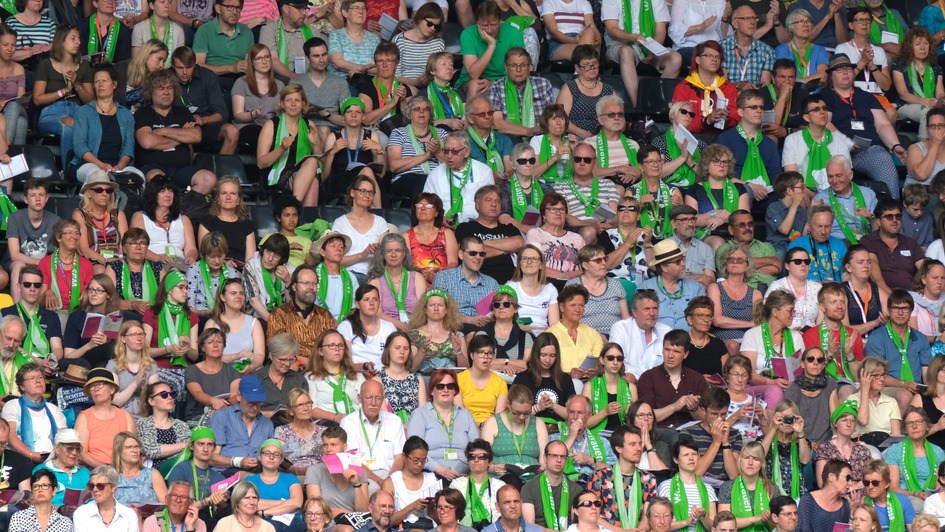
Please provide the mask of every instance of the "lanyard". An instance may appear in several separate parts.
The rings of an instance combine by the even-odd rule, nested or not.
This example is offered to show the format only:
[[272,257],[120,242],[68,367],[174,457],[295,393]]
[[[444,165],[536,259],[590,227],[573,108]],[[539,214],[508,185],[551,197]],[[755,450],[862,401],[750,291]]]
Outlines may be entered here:
[[854,300],[857,304],[860,310],[863,322],[863,323],[867,323],[867,315],[869,306],[869,302],[871,298],[871,285],[867,285],[866,297],[862,298],[860,296],[848,280],[847,284],[853,296]]
[[381,428],[381,424],[380,419],[378,421],[373,444],[369,437],[363,420],[364,416],[363,409],[362,409],[359,416],[359,422],[367,444],[369,449],[369,456],[374,457],[373,448],[377,442],[379,434]]
[[512,425],[508,413],[506,413],[506,421],[509,427],[509,431],[511,435],[517,452],[520,458],[522,458],[524,448],[525,440],[525,436],[528,429],[528,426],[531,420],[531,415],[527,420],[521,434],[521,441],[517,438],[515,433],[511,429]]
[[453,431],[455,418],[454,412],[455,411],[451,410],[450,421],[448,428],[447,425],[436,408],[434,408],[439,421],[442,426],[447,433],[449,443],[452,448],[453,435]]
[[[751,46],[748,51],[745,55],[744,62],[740,68],[740,81],[745,81],[745,77],[747,69],[750,64],[751,60]],[[734,48],[736,53],[737,62],[740,63],[742,62],[739,46],[738,48],[737,43]]]
[[857,113],[853,103],[853,93],[851,92],[850,100],[849,101],[845,98],[835,89],[835,92],[840,99],[845,103],[850,106],[854,119],[858,118],[857,117]]
[[[352,150],[350,150],[350,144],[349,142],[346,148],[346,152],[349,165],[357,159],[357,155],[360,151],[361,140],[363,136],[359,129],[359,133],[357,141],[356,148],[354,151],[354,157],[352,157]],[[348,141],[347,128],[343,128],[343,138]]]

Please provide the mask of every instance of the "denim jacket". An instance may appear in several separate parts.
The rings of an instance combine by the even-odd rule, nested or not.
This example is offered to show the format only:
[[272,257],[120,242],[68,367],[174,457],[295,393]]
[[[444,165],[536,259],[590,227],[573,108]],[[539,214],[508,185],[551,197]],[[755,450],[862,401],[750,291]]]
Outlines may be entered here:
[[[94,100],[80,107],[76,115],[73,131],[73,150],[74,154],[73,165],[82,164],[84,155],[89,152],[97,155],[102,139],[102,131],[100,117]],[[128,156],[134,158],[134,118],[131,112],[121,105],[117,105],[116,115],[119,125],[122,142],[120,157]]]

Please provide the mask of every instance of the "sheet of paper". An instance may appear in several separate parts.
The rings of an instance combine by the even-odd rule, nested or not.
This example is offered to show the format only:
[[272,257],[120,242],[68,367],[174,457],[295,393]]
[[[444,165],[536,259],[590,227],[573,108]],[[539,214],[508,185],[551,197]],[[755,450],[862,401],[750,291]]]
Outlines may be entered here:
[[6,164],[0,163],[0,179],[4,180],[13,178],[14,177],[28,172],[29,168],[24,154],[20,154],[11,158],[11,162]]
[[775,113],[774,108],[770,110],[765,110],[763,113],[763,123],[769,124],[774,123],[775,119]]
[[215,492],[221,489],[227,489],[232,486],[239,482],[239,474],[237,473],[232,476],[221,481],[211,486],[211,492]]
[[693,156],[698,148],[698,141],[688,129],[678,124],[674,134],[674,136],[678,142],[687,141],[687,151]]
[[593,218],[608,221],[612,220],[616,216],[616,212],[608,205],[604,203],[600,204],[592,215]]
[[667,54],[671,51],[666,48],[658,42],[650,37],[648,37],[641,42],[641,43],[645,48],[657,56],[662,56]]
[[306,62],[305,57],[294,57],[294,72],[297,74],[304,74],[306,70]]
[[789,358],[781,357],[772,357],[771,360],[773,373],[775,377],[784,379],[790,382],[794,382],[794,366]]
[[[721,97],[716,100],[716,109],[723,109],[728,108],[729,102],[727,98]],[[714,124],[714,127],[720,130],[724,129],[725,119],[721,119]]]
[[592,355],[588,355],[581,364],[579,369],[588,370],[592,370],[598,367],[599,363],[598,357]]
[[346,469],[353,469],[360,477],[363,473],[360,461],[357,456],[349,452],[350,453],[340,453],[323,456],[323,461],[326,465],[330,473],[341,473]]
[[890,32],[886,31],[882,31],[881,38],[881,44],[888,44],[886,43],[899,44],[899,36],[895,33]]
[[105,315],[94,313],[87,313],[86,319],[83,327],[82,338],[90,338],[101,331],[102,323],[105,318]]
[[540,216],[540,212],[534,206],[530,205],[527,208],[522,220],[522,224],[534,226],[538,224]]
[[383,40],[389,41],[392,37],[398,25],[398,20],[392,17],[388,13],[383,13],[378,23],[381,25],[381,36]]
[[870,147],[871,143],[870,139],[858,136],[855,135],[853,139],[855,146],[862,149],[866,149]]
[[63,504],[69,506],[79,506],[91,498],[91,493],[87,490],[79,490],[68,488],[66,489],[63,500]]

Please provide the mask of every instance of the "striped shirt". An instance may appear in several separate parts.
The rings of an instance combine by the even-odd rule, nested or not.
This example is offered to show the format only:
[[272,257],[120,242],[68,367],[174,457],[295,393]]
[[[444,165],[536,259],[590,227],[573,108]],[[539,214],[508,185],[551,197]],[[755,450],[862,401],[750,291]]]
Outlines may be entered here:
[[[584,205],[572,191],[569,185],[570,181],[560,181],[552,184],[553,190],[566,198],[568,203],[569,214],[582,221],[590,221],[594,218],[586,215]],[[602,204],[607,204],[611,202],[617,203],[620,199],[615,184],[608,179],[602,178],[598,178],[599,188],[596,198]],[[575,184],[576,189],[587,198],[594,197],[592,193],[593,184],[591,183],[587,185],[579,185]]]
[[423,43],[413,41],[405,37],[405,33],[399,33],[392,38],[392,42],[397,46],[400,51],[400,61],[395,74],[399,77],[416,78],[425,73],[426,70],[427,58],[433,54],[445,50],[445,44],[442,38],[437,37],[427,42]]
[[[402,150],[401,154],[401,158],[406,158],[414,156],[418,154],[415,150],[412,144],[406,127],[400,127],[393,130],[388,141],[388,147],[393,146],[400,146]],[[394,177],[394,182],[402,175],[410,173],[425,173],[419,165],[402,172]],[[442,142],[447,133],[445,130],[436,127],[437,134]],[[437,167],[439,163],[435,158],[429,160],[431,171]],[[425,143],[421,141],[419,146],[425,151]],[[417,132],[418,136],[423,134],[421,132]]]
[[276,20],[281,16],[274,0],[251,0],[243,5],[239,21],[240,23],[244,23],[251,18],[256,17],[262,17],[268,20]]
[[16,47],[20,48],[43,44],[51,44],[55,29],[54,23],[48,16],[42,15],[40,20],[36,25],[29,26],[19,21],[16,16],[8,18],[5,22],[11,29],[15,30],[17,34]]
[[593,10],[588,0],[572,0],[568,2],[561,0],[548,0],[542,3],[540,10],[540,15],[544,17],[548,15],[553,15],[558,31],[566,34],[579,33],[585,26],[585,15],[593,15]]

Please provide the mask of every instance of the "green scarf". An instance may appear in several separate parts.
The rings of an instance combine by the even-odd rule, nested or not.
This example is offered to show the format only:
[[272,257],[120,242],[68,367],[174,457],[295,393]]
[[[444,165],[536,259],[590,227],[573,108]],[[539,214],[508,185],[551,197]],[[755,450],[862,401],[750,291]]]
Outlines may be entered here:
[[476,490],[473,479],[470,476],[467,480],[466,500],[469,502],[469,513],[471,517],[471,522],[474,523],[485,521],[491,521],[491,514],[486,508],[482,500],[482,496],[489,487],[489,479],[488,475],[480,488]]
[[914,62],[908,65],[907,69],[911,88],[913,93],[917,96],[927,98],[935,98],[935,93],[936,77],[931,66],[927,64],[924,69],[921,84],[918,78],[918,74]]
[[18,211],[18,208],[4,191],[0,188],[0,219],[0,230],[5,231],[7,227],[9,216],[13,213]]
[[[191,326],[189,317],[187,312],[185,312],[183,304],[174,304],[167,300],[158,316],[158,345],[162,347],[167,347],[180,344],[180,337],[190,337]],[[187,367],[186,356],[171,356],[171,365]]]
[[[790,496],[796,500],[800,498],[800,478],[799,445],[797,441],[790,442],[791,478],[790,480],[791,484]],[[772,467],[772,479],[776,486],[783,489],[783,483],[781,471],[778,442],[779,440],[776,434],[771,445]]]
[[[72,265],[71,281],[69,289],[69,303],[68,308],[70,312],[76,309],[79,302],[80,290],[79,283],[80,271],[79,254],[75,253]],[[50,283],[53,292],[58,302],[65,303],[62,297],[59,282],[58,270],[62,269],[65,275],[65,269],[59,259],[59,251],[58,248],[53,252],[51,259],[51,273],[53,278]]]
[[[895,493],[891,491],[887,491],[886,498],[886,508],[889,524],[888,532],[906,532],[906,527],[902,507],[898,498]],[[864,503],[869,504],[873,504],[878,511],[880,509],[867,494],[864,498]]]
[[268,300],[266,303],[267,310],[270,311],[277,306],[282,306],[282,279],[277,276],[274,271],[270,272],[263,268],[261,262],[260,263],[261,275],[263,279],[264,290],[268,296]]
[[590,197],[585,196],[577,187],[572,176],[567,182],[572,193],[585,208],[585,216],[589,217],[593,215],[600,203],[598,199],[599,185],[599,181],[597,176],[594,176],[591,187],[592,188]]
[[[609,403],[605,375],[601,375],[591,379],[590,384],[592,392],[592,403],[594,412],[604,411]],[[624,378],[618,376],[617,389],[617,400],[621,405],[621,414],[632,401],[631,391],[628,384]],[[588,429],[596,434],[606,427],[606,418],[596,426]],[[623,425],[623,416],[620,414],[621,421]]]
[[[428,86],[427,90],[427,94],[433,108],[433,120],[440,120],[448,118],[462,118],[464,113],[463,110],[463,101],[455,90],[448,85],[442,86],[432,81]],[[468,129],[472,134],[472,128]]]
[[552,489],[548,482],[547,473],[542,473],[539,478],[540,493],[542,498],[543,512],[545,523],[551,530],[562,531],[568,527],[568,517],[570,503],[568,478],[562,478],[561,489],[561,494],[557,505],[552,496]]
[[[655,37],[655,27],[656,29],[655,17],[652,4],[652,0],[640,0],[640,9],[636,16],[638,18],[640,34],[646,37]],[[624,19],[623,30],[628,33],[634,33],[633,28],[633,23],[634,15],[632,11],[632,0],[622,0]],[[640,46],[644,52],[644,56],[649,54],[645,47]]]
[[149,261],[145,260],[141,271],[142,279],[142,294],[140,299],[136,298],[133,293],[130,275],[130,268],[127,262],[123,262],[122,267],[122,296],[124,300],[134,301],[138,300],[153,303],[157,290],[157,280]]
[[632,482],[629,500],[625,500],[625,491],[622,472],[621,473],[619,461],[613,467],[613,490],[615,495],[617,508],[621,527],[626,530],[636,528],[639,522],[640,513],[640,509],[642,505],[642,484],[639,469],[635,468],[632,478]]
[[[671,479],[670,490],[670,496],[673,506],[673,519],[677,521],[685,521],[690,515],[690,509],[684,483],[678,473]],[[700,499],[699,503],[699,507],[708,508],[709,503],[709,499],[705,483],[697,476],[695,478]],[[696,532],[706,532],[701,520],[696,520]]]
[[[352,308],[353,294],[353,282],[350,274],[345,267],[340,267],[340,273],[343,289],[342,303],[336,319],[347,317],[350,313]],[[328,288],[328,279],[329,275],[323,261],[316,268],[318,280],[318,289],[317,294],[320,301],[327,306],[326,300]]]
[[531,177],[531,185],[529,199],[526,200],[524,188],[516,175],[513,175],[510,179],[510,187],[513,213],[513,217],[520,222],[522,221],[529,205],[539,209],[544,196],[544,194],[540,186],[537,178]]
[[901,338],[893,329],[888,321],[885,325],[890,337],[894,342],[898,351],[901,356],[901,362],[900,379],[904,382],[915,382],[914,374],[908,360],[907,355],[909,340],[911,333],[911,328],[907,329],[905,338]]
[[519,100],[516,87],[510,78],[506,77],[505,82],[505,92],[507,112],[507,121],[514,124],[529,128],[535,127],[536,123],[534,97],[530,77],[526,79],[521,103]]
[[[118,35],[121,24],[117,19],[113,19],[106,39],[105,57],[109,63],[114,62],[114,53],[117,45]],[[89,20],[89,41],[87,46],[88,54],[91,55],[100,52],[99,48],[100,44],[99,39],[100,39],[97,20],[97,14],[93,14]]]
[[[836,220],[847,240],[853,245],[858,243],[857,235],[852,231],[847,222],[847,216],[853,218],[856,212],[849,214],[843,206],[839,202],[833,189],[828,189],[828,198]],[[866,207],[865,200],[858,185],[854,183],[852,187],[854,198],[854,209]],[[870,223],[868,217],[860,217],[861,220],[862,232],[861,236],[867,234],[870,229]]]
[[[771,369],[771,360],[774,353],[774,349],[772,335],[769,324],[766,320],[761,326],[763,345],[765,352],[766,368]],[[782,331],[782,352],[785,358],[791,357],[795,351],[793,343],[793,338],[792,331],[786,327]]]
[[749,139],[747,133],[740,122],[736,127],[737,132],[745,141],[747,145],[747,152],[746,159],[742,168],[741,179],[747,183],[760,177],[762,177],[766,186],[770,186],[771,184],[758,147],[764,138],[760,131],[756,131],[753,139]]
[[931,473],[927,479],[924,485],[920,486],[915,463],[914,446],[908,437],[903,442],[903,475],[908,489],[913,492],[934,489],[936,484],[936,466],[935,457],[932,445],[928,440],[924,440],[924,447],[926,454],[926,459]]
[[[562,176],[558,173],[557,164],[552,165],[542,174],[546,182],[551,182],[564,181],[570,179],[573,174],[573,165],[569,163],[564,169],[564,175]],[[549,134],[543,134],[541,142],[538,160],[539,164],[543,163],[551,158],[551,144]],[[566,137],[561,140],[567,142]]]
[[[680,185],[691,186],[695,180],[695,173],[688,165],[683,164],[671,175],[665,178],[665,182]],[[669,128],[666,133],[666,146],[671,160],[675,160],[683,154],[677,142],[672,128]],[[698,147],[692,156],[694,162],[699,162],[701,159],[701,153]]]
[[[407,127],[408,134],[412,147],[417,155],[425,153],[425,147],[421,147],[420,143],[414,130],[412,124],[408,124]],[[429,174],[432,170],[429,160],[419,164],[424,173]],[[433,126],[431,124],[430,129],[432,138],[439,138]]]
[[26,335],[22,342],[23,348],[30,353],[43,357],[49,354],[51,350],[49,342],[41,326],[41,321],[39,315],[40,308],[38,304],[35,310],[31,315],[20,302],[16,302],[16,308],[19,316],[27,325],[27,330]]
[[[883,5],[885,12],[885,17],[886,31],[897,35],[901,44],[904,36],[904,30],[900,23],[891,13],[887,6]],[[880,45],[882,41],[882,30],[878,21],[870,10],[870,13],[873,18],[870,30],[870,39],[875,45]],[[861,6],[866,6],[866,2],[861,2]]]
[[[839,338],[836,353],[833,357],[828,356],[829,362],[825,370],[828,374],[837,379],[844,377],[851,378],[853,377],[847,363],[845,354],[843,351],[847,335],[847,329],[842,323],[840,327]],[[827,329],[826,322],[822,322],[818,327],[819,331],[820,346],[825,355],[830,353],[829,337],[830,333]],[[838,358],[840,361],[838,370]]]
[[462,191],[472,176],[472,159],[471,157],[467,159],[466,165],[463,170],[463,177],[457,185],[456,181],[456,177],[451,169],[446,166],[446,172],[450,187],[450,209],[446,214],[446,218],[453,219],[463,210],[464,202]]
[[[311,154],[311,146],[308,136],[308,127],[306,119],[300,115],[298,122],[298,129],[296,139],[295,162],[297,164],[301,162],[305,157]],[[268,176],[268,185],[271,186],[278,184],[280,176],[287,163],[290,150],[286,149],[279,157],[273,166]],[[280,146],[283,138],[289,135],[287,127],[287,121],[284,115],[279,119],[279,123],[274,146]]]
[[[337,382],[333,381],[330,375],[324,379],[331,386],[333,393],[333,407],[336,414],[350,414],[354,409],[351,399],[345,389],[347,380],[346,376],[343,372],[339,372]],[[340,404],[344,411],[337,410]]]
[[[668,238],[673,234],[673,230],[669,214],[673,206],[670,202],[671,192],[669,187],[664,181],[660,180],[654,201],[642,205],[642,209],[640,223],[642,227],[653,227],[653,236],[659,238]],[[634,196],[639,198],[647,194],[651,194],[645,179],[641,179],[634,187]],[[663,209],[662,224],[660,224],[660,217],[659,213],[661,200],[666,202]]]
[[[600,168],[610,168],[609,159],[609,151],[607,147],[608,142],[602,130],[595,138],[595,145],[597,150],[598,162]],[[621,143],[628,158],[628,164],[632,166],[638,167],[639,165],[637,154],[637,150],[631,145],[629,139],[621,132],[619,136]]]
[[[803,57],[798,53],[798,51],[792,39],[789,45],[789,48],[793,54],[797,71],[797,78],[803,78],[810,75],[810,61],[812,50],[812,44],[808,42]],[[776,102],[777,98],[772,98]]]
[[713,206],[716,210],[723,208],[730,214],[738,210],[738,206],[739,196],[737,188],[732,180],[726,178],[723,182],[723,202],[721,207],[714,197],[711,191],[712,190],[709,181],[703,182],[703,186],[708,197]]
[[5,10],[12,15],[18,14],[19,10],[16,9],[14,0],[0,0],[0,6]]
[[[285,31],[281,16],[276,22],[279,31],[277,43],[278,57],[284,66],[289,66],[288,47],[285,37]],[[305,42],[314,37],[314,35],[310,26],[304,22],[300,28]]]
[[484,140],[471,126],[467,130],[471,139],[482,152],[485,157],[487,165],[495,172],[504,172],[504,167],[502,157],[495,148],[496,141],[496,137],[494,129],[490,131],[488,138],[488,145]]
[[[734,482],[732,489],[731,500],[731,511],[737,517],[750,517],[759,516],[768,509],[770,503],[770,499],[767,493],[764,489],[763,483],[760,477],[756,480],[754,501],[754,505],[750,504],[749,499],[748,491],[743,477],[739,476]],[[752,525],[739,529],[739,532],[768,532],[768,528],[764,521],[760,521]]]
[[402,268],[402,274],[400,290],[395,289],[394,284],[390,275],[386,268],[385,269],[384,277],[395,300],[396,305],[398,309],[400,322],[401,321],[405,323],[409,321],[409,316],[406,307],[406,300],[409,283],[409,273],[406,268]]
[[816,170],[824,170],[828,161],[831,156],[828,146],[833,141],[833,136],[831,131],[825,129],[823,141],[819,142],[815,141],[812,136],[809,128],[805,128],[802,132],[802,137],[808,149],[808,161],[804,183],[806,187],[813,190],[817,190],[817,184],[812,172]]
[[205,287],[205,293],[208,309],[212,310],[214,308],[216,296],[224,282],[228,277],[228,271],[226,263],[223,264],[219,277],[217,291],[211,294],[211,278],[208,264],[205,259],[200,259],[199,263],[201,272]]
[[[378,76],[373,76],[373,82],[378,98],[378,108],[383,107],[394,95],[399,85],[399,80],[395,77],[392,82],[391,86],[389,90],[382,84]],[[382,119],[396,114],[397,110],[396,106],[384,117]]]

